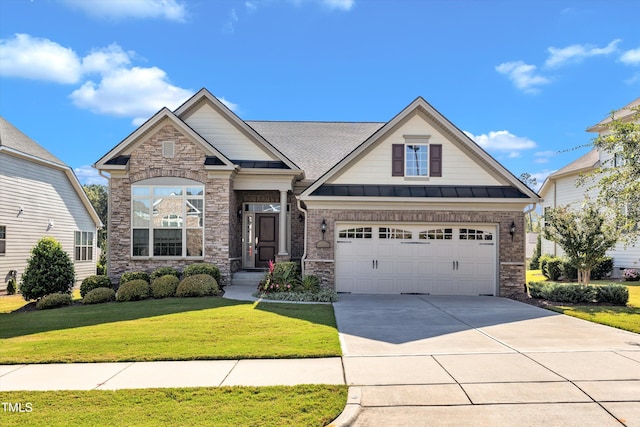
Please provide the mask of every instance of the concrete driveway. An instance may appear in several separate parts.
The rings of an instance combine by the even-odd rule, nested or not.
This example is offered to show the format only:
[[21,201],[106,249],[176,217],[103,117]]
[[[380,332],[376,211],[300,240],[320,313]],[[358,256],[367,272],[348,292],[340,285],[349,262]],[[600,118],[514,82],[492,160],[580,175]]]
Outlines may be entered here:
[[353,426],[395,425],[426,426],[521,426],[640,426],[640,335],[580,320],[507,299],[491,297],[442,297],[415,295],[342,295],[334,306],[344,354],[343,361],[347,384],[351,385],[346,415]]

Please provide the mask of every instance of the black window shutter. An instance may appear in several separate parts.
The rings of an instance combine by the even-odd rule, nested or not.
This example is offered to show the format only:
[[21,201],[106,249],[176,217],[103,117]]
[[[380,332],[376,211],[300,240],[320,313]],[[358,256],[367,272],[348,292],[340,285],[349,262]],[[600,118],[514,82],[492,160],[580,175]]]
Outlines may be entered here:
[[430,176],[433,177],[442,177],[442,144],[430,144],[429,160]]
[[404,176],[404,144],[392,144],[392,176]]

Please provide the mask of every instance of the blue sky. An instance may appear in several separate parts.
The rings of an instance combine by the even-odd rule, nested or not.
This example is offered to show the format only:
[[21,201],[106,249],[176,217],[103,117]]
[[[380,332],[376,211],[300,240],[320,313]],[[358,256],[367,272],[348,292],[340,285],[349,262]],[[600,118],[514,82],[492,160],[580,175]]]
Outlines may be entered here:
[[542,182],[545,176],[587,152],[589,148],[573,149],[588,144],[593,136],[584,129],[640,96],[640,2],[633,0],[581,1],[398,0],[1,0],[0,5],[0,115],[72,167],[82,183],[104,182],[90,166],[163,106],[173,109],[204,86],[245,120],[387,121],[420,95],[515,174],[530,172]]

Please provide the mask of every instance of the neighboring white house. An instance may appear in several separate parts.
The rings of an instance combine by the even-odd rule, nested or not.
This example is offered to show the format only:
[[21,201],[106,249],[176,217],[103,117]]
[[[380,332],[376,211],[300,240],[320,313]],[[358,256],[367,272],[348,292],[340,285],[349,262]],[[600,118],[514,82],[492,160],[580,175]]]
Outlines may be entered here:
[[12,271],[16,271],[18,284],[30,256],[30,251],[43,236],[51,236],[58,240],[74,262],[77,282],[82,281],[86,277],[96,273],[97,252],[96,247],[97,229],[102,226],[99,217],[89,201],[72,169],[0,116],[0,291],[5,291]]
[[[544,200],[541,204],[543,210],[550,208],[568,205],[577,210],[584,204],[587,197],[593,199],[597,197],[598,189],[594,187],[595,181],[589,178],[583,185],[578,186],[578,178],[582,175],[592,171],[602,164],[611,160],[611,154],[594,149],[550,175],[543,184],[539,193]],[[623,243],[618,243],[614,249],[607,253],[613,258],[614,266],[613,277],[620,277],[622,270],[626,268],[640,269],[640,244],[624,247]],[[560,256],[565,252],[555,243],[542,238],[542,254],[550,254]],[[618,111],[615,116],[616,118],[630,120],[633,114],[632,108],[640,105],[640,97]],[[610,114],[606,119],[588,128],[587,132],[593,132],[599,135],[605,135],[609,132],[608,125],[611,121]]]

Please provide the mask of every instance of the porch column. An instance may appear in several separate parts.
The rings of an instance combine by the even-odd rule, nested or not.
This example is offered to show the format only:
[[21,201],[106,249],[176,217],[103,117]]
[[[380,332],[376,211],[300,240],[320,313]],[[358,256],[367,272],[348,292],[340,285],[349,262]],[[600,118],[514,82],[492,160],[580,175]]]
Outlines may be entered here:
[[286,228],[287,224],[287,190],[280,190],[280,204],[279,227],[279,233],[278,256],[288,256],[287,247],[287,242],[286,240],[287,232]]

